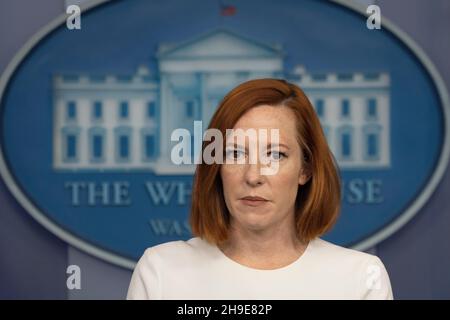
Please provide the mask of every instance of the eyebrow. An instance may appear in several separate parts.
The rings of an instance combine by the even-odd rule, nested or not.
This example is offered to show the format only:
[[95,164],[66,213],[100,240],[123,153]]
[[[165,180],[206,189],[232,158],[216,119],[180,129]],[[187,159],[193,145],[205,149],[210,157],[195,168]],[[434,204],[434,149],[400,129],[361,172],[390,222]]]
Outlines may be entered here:
[[[284,147],[289,150],[291,149],[286,145],[281,143],[279,144],[274,144],[270,143],[266,146],[268,146],[268,148],[270,148],[274,146],[278,146],[277,145],[281,147]],[[238,147],[242,147],[240,146],[235,143],[232,144],[230,143],[225,146],[229,147],[227,146]]]
[[279,144],[268,144],[269,147],[275,146],[279,145],[278,146],[284,147],[289,150],[290,148],[286,145],[281,143]]

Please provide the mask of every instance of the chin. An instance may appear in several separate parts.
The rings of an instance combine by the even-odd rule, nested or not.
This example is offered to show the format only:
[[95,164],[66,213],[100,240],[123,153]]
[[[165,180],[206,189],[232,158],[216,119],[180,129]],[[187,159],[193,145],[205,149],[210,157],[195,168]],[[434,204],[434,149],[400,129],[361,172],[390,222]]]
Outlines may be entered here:
[[244,225],[246,229],[254,231],[260,231],[266,229],[270,224],[266,219],[259,217],[255,217],[255,219],[246,219],[243,224]]

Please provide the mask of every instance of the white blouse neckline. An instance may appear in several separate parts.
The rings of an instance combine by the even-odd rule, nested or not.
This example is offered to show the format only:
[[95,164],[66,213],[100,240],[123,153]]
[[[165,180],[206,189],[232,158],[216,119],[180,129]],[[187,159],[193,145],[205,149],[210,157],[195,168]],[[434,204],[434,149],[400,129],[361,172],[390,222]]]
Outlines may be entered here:
[[234,267],[238,267],[238,268],[254,272],[269,273],[284,272],[294,268],[303,263],[303,261],[307,258],[310,253],[313,240],[309,241],[305,249],[301,255],[297,259],[285,266],[279,268],[271,269],[260,269],[247,266],[240,263],[234,260],[229,257],[223,252],[222,252],[218,246],[210,244],[206,240],[200,239],[201,241],[205,243],[209,246],[213,248],[213,249],[221,258],[223,260],[228,264]]

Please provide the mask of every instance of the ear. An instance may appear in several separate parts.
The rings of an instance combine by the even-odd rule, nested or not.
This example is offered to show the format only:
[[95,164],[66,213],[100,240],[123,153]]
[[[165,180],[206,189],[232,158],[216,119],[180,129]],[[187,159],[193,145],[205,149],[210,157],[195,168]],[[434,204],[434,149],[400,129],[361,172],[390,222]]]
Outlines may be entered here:
[[298,183],[301,185],[303,185],[307,183],[310,177],[309,176],[305,171],[303,168],[300,173]]

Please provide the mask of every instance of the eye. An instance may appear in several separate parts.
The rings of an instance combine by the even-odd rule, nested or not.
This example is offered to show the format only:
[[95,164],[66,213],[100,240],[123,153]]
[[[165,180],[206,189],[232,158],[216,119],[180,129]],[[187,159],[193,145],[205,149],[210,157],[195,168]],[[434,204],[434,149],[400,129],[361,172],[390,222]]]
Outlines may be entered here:
[[268,152],[268,154],[271,158],[273,160],[277,161],[281,160],[286,157],[286,154],[282,152],[273,151],[269,151],[271,152]]
[[226,156],[227,158],[235,160],[242,159],[243,156],[245,156],[245,152],[241,150],[235,149],[229,149],[227,150],[226,151]]

